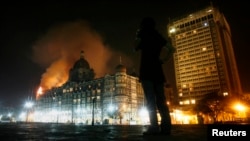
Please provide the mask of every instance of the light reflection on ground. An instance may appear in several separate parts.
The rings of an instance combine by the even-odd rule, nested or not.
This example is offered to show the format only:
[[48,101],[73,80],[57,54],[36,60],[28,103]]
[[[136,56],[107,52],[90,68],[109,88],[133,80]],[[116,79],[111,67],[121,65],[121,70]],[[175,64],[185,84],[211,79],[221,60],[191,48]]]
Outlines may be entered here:
[[107,125],[97,125],[93,126],[87,125],[62,124],[41,123],[0,123],[0,138],[3,138],[7,141],[149,141],[153,140],[154,141],[158,140],[167,139],[179,141],[185,140],[189,138],[193,141],[197,140],[198,141],[206,140],[206,125],[173,125],[172,135],[166,136],[143,137],[142,134],[146,129],[146,126],[136,125],[122,125],[124,126],[116,125],[111,126]]

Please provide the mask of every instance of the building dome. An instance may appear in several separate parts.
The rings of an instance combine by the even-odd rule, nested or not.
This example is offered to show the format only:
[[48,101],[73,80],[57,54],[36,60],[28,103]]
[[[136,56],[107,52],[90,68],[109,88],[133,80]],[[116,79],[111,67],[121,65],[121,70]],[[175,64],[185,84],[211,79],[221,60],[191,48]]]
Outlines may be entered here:
[[120,64],[118,65],[117,65],[115,69],[116,69],[116,72],[122,72],[126,73],[126,67],[124,65]]
[[82,68],[90,69],[90,65],[89,64],[85,59],[83,56],[83,51],[81,51],[81,55],[79,60],[76,61],[73,67],[73,69],[77,69]]
[[72,81],[78,82],[85,81],[89,81],[93,79],[94,79],[95,74],[93,69],[91,68],[90,67],[90,66],[87,60],[86,61],[83,55],[83,51],[81,51],[80,58],[80,59],[76,61],[74,65],[70,70],[70,76],[69,80]]

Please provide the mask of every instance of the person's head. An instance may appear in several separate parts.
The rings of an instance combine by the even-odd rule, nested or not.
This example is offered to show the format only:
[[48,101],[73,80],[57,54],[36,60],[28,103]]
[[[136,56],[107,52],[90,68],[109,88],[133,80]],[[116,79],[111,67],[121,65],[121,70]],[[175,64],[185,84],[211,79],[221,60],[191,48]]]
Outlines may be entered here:
[[140,26],[142,28],[155,28],[155,20],[151,17],[146,17],[142,19]]

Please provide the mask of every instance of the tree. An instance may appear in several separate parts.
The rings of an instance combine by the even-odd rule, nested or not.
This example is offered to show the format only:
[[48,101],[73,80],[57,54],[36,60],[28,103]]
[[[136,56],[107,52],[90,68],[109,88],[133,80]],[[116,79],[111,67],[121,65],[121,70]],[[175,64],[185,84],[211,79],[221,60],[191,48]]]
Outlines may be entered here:
[[206,114],[212,117],[215,122],[217,122],[217,118],[220,113],[223,112],[224,108],[224,104],[223,99],[226,97],[218,95],[217,92],[213,92],[206,95],[206,96],[198,101],[197,104],[194,109],[197,113],[198,113],[202,112],[200,113]]
[[120,124],[122,124],[122,118],[123,120],[125,110],[123,106],[121,104],[116,108],[114,108],[108,112],[108,116],[113,119],[119,119]]

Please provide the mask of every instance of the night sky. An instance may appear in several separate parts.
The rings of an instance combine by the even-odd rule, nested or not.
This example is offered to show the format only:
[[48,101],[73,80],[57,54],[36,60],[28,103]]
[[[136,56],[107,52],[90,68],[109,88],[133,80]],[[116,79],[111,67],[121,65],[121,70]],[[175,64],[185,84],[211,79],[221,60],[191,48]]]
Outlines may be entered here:
[[[84,56],[89,62],[91,67],[95,69],[97,78],[109,73],[113,73],[115,66],[119,64],[121,59],[123,64],[127,66],[127,71],[138,70],[138,54],[134,54],[132,50],[134,45],[135,33],[142,18],[148,16],[153,17],[157,23],[157,29],[166,37],[166,27],[168,20],[194,11],[210,4],[210,0],[174,0],[173,2],[154,1],[109,1],[97,2],[60,1],[53,3],[19,3],[1,4],[0,9],[0,16],[1,20],[0,25],[0,59],[1,63],[0,76],[0,106],[21,107],[29,95],[34,97],[39,86],[44,83],[49,89],[49,85],[42,82],[48,80],[48,77],[55,74],[54,70],[59,67],[61,76],[57,76],[56,80],[61,81],[65,81],[67,71],[79,57],[81,49],[85,51]],[[250,59],[249,50],[249,31],[250,20],[247,3],[243,2],[223,0],[214,0],[213,4],[218,5],[220,9],[224,14],[231,28],[232,36],[236,59],[244,93],[250,93],[250,70],[249,63]],[[165,65],[166,76],[168,81],[171,85],[175,85],[173,67],[171,62]],[[56,82],[51,85],[60,85]],[[65,80],[57,80],[63,78]]]

